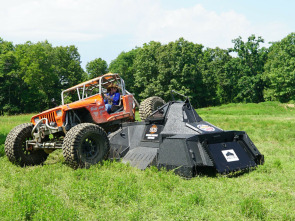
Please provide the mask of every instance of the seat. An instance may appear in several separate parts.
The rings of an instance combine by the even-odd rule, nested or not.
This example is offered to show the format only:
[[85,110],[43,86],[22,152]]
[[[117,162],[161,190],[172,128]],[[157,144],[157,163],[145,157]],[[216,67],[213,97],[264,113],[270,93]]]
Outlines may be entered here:
[[123,101],[122,96],[120,96],[120,100],[118,105],[113,105],[111,108],[111,113],[116,113],[122,111],[124,106],[123,105]]

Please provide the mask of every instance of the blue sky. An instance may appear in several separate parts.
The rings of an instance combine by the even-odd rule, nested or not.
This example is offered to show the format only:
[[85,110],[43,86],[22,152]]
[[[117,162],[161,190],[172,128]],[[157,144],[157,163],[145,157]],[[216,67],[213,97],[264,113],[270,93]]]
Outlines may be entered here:
[[266,43],[280,40],[295,30],[295,2],[290,0],[275,1],[271,0],[184,0],[68,0],[28,0],[24,1],[19,0],[1,1],[0,16],[0,37],[15,44],[23,43],[27,41],[37,42],[47,40],[55,46],[75,45],[80,52],[83,68],[90,61],[100,57],[109,63],[123,51],[128,51],[151,41],[159,41],[164,44],[182,37],[192,42],[202,44],[206,47],[214,47],[227,48],[232,46],[231,40],[240,36],[245,40],[252,34],[263,37]]

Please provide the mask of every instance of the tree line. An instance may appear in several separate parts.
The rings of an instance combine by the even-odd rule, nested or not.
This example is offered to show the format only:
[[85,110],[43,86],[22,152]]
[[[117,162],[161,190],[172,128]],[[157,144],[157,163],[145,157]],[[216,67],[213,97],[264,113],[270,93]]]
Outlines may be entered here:
[[9,114],[37,112],[51,107],[51,99],[55,98],[57,103],[60,103],[60,95],[61,91],[88,79],[110,72],[120,73],[125,81],[127,90],[135,94],[136,98],[139,100],[156,95],[161,97],[167,101],[171,99],[171,90],[175,90],[189,97],[191,101],[196,108],[235,102],[260,102],[272,100],[287,102],[295,100],[295,33],[291,33],[280,41],[271,43],[270,47],[266,48],[261,46],[264,42],[263,38],[252,35],[245,41],[240,37],[233,40],[233,47],[228,49],[214,48],[206,48],[202,45],[190,42],[182,38],[167,44],[152,41],[130,51],[120,53],[117,58],[109,64],[100,57],[86,64],[86,72],[81,66],[80,54],[75,46],[62,46],[54,47],[47,41],[35,43],[29,42],[22,44],[15,45],[11,42],[0,39],[0,112]]
[[62,47],[53,47],[48,41],[35,43],[27,42],[24,44],[14,45],[10,42],[0,39],[0,111],[10,114],[21,113],[27,113],[41,111],[51,106],[50,102],[53,97],[60,101],[60,97],[61,90],[73,85],[77,84],[87,78],[85,73],[80,64],[80,56],[76,47],[72,46]]
[[157,95],[167,100],[171,99],[170,91],[173,89],[188,96],[196,108],[210,106],[225,104],[227,103],[276,101],[285,102],[295,101],[295,33],[291,33],[280,41],[270,43],[270,47],[261,47],[265,39],[252,35],[248,37],[247,41],[243,41],[241,37],[237,38],[232,41],[233,47],[228,49],[214,48],[206,48],[202,45],[193,43],[181,38],[173,42],[166,44],[162,44],[158,42],[151,42],[128,52],[122,52],[115,60],[110,63],[109,68],[112,72],[122,73],[122,77],[126,80],[126,84],[129,89],[137,95],[137,98],[142,99],[150,96]]

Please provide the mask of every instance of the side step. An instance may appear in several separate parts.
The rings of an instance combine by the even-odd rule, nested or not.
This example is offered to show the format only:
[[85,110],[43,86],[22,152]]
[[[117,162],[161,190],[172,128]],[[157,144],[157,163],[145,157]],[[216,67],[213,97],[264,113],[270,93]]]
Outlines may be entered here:
[[158,148],[142,147],[136,147],[128,152],[122,159],[123,164],[124,163],[128,163],[129,162],[131,166],[136,167],[143,170],[147,168],[149,165],[154,164],[155,164],[156,160],[156,157]]

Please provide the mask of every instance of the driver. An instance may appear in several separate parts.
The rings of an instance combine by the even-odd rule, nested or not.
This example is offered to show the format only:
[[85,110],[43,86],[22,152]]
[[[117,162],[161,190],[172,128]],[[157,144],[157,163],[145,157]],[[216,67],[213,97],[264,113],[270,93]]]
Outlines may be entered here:
[[118,87],[115,83],[111,83],[107,88],[108,91],[110,91],[106,94],[105,95],[104,101],[105,105],[105,110],[109,113],[111,113],[111,109],[113,105],[119,105],[120,99],[120,93],[118,91]]

